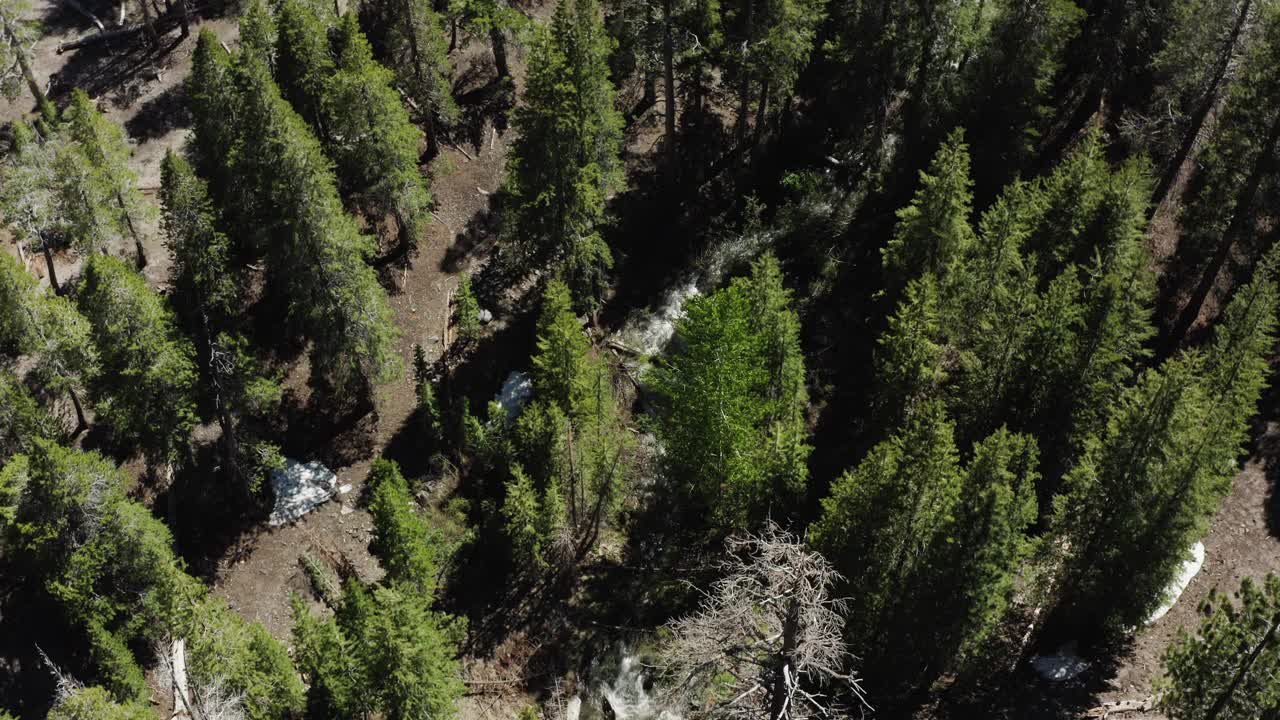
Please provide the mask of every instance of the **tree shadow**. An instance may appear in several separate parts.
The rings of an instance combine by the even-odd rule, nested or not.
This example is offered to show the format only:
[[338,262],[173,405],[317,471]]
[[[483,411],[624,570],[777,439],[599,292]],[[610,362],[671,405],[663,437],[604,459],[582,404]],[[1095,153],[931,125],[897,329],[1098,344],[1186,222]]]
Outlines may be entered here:
[[139,142],[143,142],[161,137],[174,130],[191,126],[191,120],[188,107],[185,83],[178,83],[166,89],[156,96],[145,101],[136,113],[126,121],[124,125],[128,135]]
[[250,495],[244,486],[229,481],[223,467],[218,443],[214,442],[200,446],[195,450],[192,462],[177,473],[172,484],[158,495],[152,505],[156,513],[167,515],[166,509],[172,507],[175,550],[186,563],[190,572],[207,582],[212,581],[218,569],[218,563],[232,548],[241,547],[240,556],[252,545],[270,511],[270,492],[264,487],[255,495]]
[[507,197],[505,192],[501,190],[488,196],[488,204],[469,218],[463,230],[456,234],[440,262],[439,269],[448,273],[457,273],[465,267],[469,259],[491,253],[497,246],[500,237],[502,210],[506,203]]
[[83,89],[92,99],[106,97],[115,107],[129,107],[145,93],[148,85],[159,80],[159,76],[168,66],[169,57],[184,39],[173,35],[162,35],[160,47],[152,48],[141,35],[110,43],[103,43],[73,51],[70,60],[50,78],[50,98],[56,100],[66,99],[75,88]]
[[44,718],[56,697],[56,677],[46,664],[45,657],[62,671],[77,677],[87,677],[90,663],[85,643],[78,632],[69,625],[53,599],[40,589],[35,589],[10,562],[0,559],[0,577],[5,579],[0,590],[0,711],[10,711],[20,718]]
[[498,78],[491,56],[485,54],[473,58],[464,70],[459,73],[453,84],[454,96],[460,111],[460,116],[453,129],[459,139],[468,142],[477,151],[481,150],[485,140],[484,131],[486,124],[491,124],[495,132],[504,135],[509,126],[510,115],[515,106],[516,96],[514,83],[509,79]]

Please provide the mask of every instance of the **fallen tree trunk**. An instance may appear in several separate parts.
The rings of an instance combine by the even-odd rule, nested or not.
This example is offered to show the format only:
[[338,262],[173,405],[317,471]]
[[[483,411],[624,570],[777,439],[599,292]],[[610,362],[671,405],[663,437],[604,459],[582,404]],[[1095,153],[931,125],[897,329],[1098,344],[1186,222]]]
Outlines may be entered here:
[[1100,706],[1092,709],[1087,713],[1086,717],[1095,718],[1109,718],[1117,714],[1133,712],[1143,712],[1151,710],[1154,704],[1154,696],[1149,696],[1139,700],[1128,700],[1104,703]]
[[[59,54],[71,50],[75,50],[114,40],[130,38],[147,30],[147,23],[143,22],[129,27],[87,35],[66,43],[60,43],[55,51]],[[165,34],[170,30],[181,25],[184,15],[181,2],[159,17],[153,18],[151,24],[157,36]],[[199,8],[192,6],[188,10],[193,13]]]
[[97,27],[100,32],[105,31],[105,27],[104,23],[85,7],[81,3],[76,0],[66,0],[67,4],[91,21]]

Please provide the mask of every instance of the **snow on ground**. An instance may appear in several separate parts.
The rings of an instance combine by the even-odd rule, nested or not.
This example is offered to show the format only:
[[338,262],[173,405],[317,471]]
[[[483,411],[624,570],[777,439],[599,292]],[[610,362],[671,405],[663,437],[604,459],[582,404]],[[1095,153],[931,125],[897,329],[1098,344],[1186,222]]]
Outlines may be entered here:
[[1190,556],[1184,561],[1179,576],[1165,589],[1165,602],[1147,618],[1146,624],[1150,625],[1160,619],[1171,610],[1203,565],[1205,558],[1205,546],[1200,542],[1196,542],[1190,551]]
[[271,472],[271,482],[275,497],[275,504],[267,523],[273,527],[293,522],[328,501],[336,490],[336,474],[317,460],[306,463],[286,458],[283,469]]

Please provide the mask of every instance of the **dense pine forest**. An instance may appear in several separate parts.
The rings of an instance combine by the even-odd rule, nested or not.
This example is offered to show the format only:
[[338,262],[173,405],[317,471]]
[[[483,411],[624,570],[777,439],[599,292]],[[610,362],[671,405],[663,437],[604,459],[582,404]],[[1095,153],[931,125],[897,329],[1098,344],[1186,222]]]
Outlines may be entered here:
[[0,472],[0,719],[78,720],[781,720],[795,718],[1280,720],[1280,395],[1273,388],[1280,301],[1280,0],[60,0],[0,0]]

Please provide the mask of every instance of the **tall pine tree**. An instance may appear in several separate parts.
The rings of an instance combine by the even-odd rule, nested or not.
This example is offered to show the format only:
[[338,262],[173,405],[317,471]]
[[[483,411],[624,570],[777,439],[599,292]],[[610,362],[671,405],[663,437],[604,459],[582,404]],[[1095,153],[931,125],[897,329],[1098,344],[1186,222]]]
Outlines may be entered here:
[[613,256],[598,230],[604,218],[606,198],[622,186],[621,145],[622,118],[614,108],[614,89],[609,80],[607,61],[611,43],[605,32],[596,0],[570,0],[557,6],[549,29],[538,29],[530,54],[525,104],[515,112],[515,127],[519,135],[509,162],[507,188],[512,197],[509,235],[521,259],[513,265],[527,268],[548,265],[559,268],[580,306],[593,307],[603,290]]

